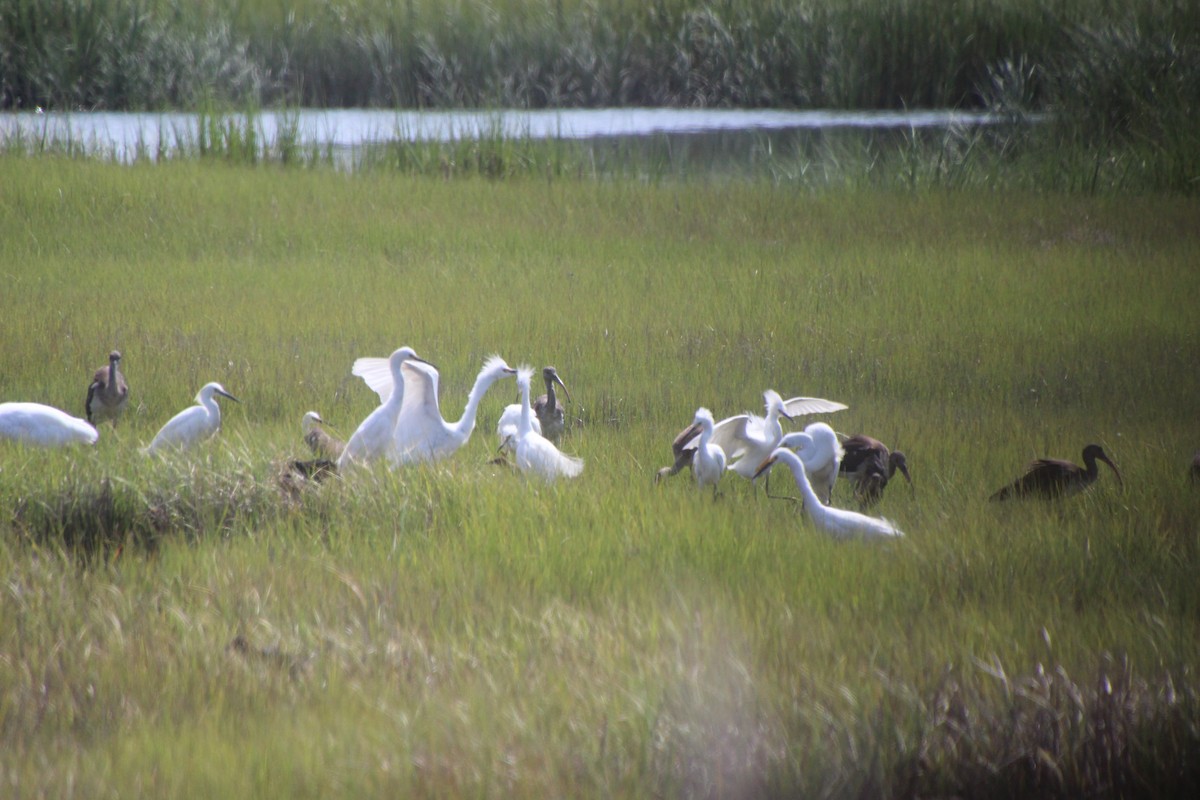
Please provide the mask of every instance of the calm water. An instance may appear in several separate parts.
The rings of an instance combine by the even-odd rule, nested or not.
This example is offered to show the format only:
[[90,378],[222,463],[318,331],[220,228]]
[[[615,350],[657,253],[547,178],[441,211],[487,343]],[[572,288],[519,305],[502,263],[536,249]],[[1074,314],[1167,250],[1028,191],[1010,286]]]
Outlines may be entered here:
[[[1002,120],[985,114],[944,111],[871,112],[672,109],[610,109],[515,111],[421,111],[304,109],[281,112],[265,111],[255,117],[262,144],[270,147],[281,129],[295,137],[302,148],[329,146],[341,163],[352,164],[355,152],[372,145],[398,141],[444,141],[497,136],[539,139],[598,140],[611,149],[615,143],[652,139],[661,147],[714,149],[721,158],[737,158],[743,150],[782,148],[804,139],[844,131],[891,133],[998,123]],[[140,155],[153,158],[197,142],[198,116],[186,113],[26,112],[0,114],[0,141],[68,142],[128,162]],[[240,115],[232,115],[233,122],[242,123]]]

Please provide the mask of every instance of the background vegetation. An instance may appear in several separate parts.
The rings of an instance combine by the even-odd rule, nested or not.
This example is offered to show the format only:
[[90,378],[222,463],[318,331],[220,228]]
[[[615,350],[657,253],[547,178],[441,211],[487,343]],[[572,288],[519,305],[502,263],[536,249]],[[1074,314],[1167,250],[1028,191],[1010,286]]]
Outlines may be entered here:
[[[0,377],[4,399],[38,400],[80,413],[88,377],[113,345],[123,350],[136,408],[94,447],[53,453],[0,445],[0,782],[21,796],[329,796],[333,794],[564,796],[1192,796],[1197,790],[1200,497],[1184,470],[1199,440],[1198,207],[1192,198],[950,190],[800,191],[783,184],[544,180],[541,175],[447,181],[374,170],[351,175],[201,160],[123,167],[47,155],[3,158],[0,192]],[[309,486],[284,478],[285,461],[303,454],[298,419],[314,407],[348,434],[372,406],[372,395],[348,370],[355,356],[386,353],[408,343],[442,367],[444,411],[455,415],[485,355],[558,366],[577,403],[566,449],[588,460],[581,480],[545,488],[491,465],[494,421],[514,388],[502,383],[485,401],[475,439],[447,464]],[[733,479],[715,503],[680,476],[662,487],[650,482],[675,433],[702,403],[721,415],[757,408],[763,388],[843,399],[852,409],[828,418],[839,430],[869,432],[908,452],[917,493],[892,486],[879,509],[909,532],[905,540],[882,548],[823,540],[786,501],[768,501]],[[1125,472],[1126,492],[1105,474],[1093,492],[1063,503],[988,504],[984,498],[1037,454],[1075,457],[1087,441],[1101,442]],[[178,462],[146,461],[136,450],[209,379],[234,392],[220,438]]]

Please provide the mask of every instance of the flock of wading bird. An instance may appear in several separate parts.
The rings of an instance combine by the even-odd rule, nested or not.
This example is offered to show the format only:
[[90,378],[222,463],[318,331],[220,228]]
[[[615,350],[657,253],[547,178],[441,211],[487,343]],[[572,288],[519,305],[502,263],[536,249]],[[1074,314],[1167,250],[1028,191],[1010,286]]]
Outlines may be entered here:
[[[463,415],[454,423],[444,419],[439,408],[439,369],[404,346],[385,358],[358,358],[351,370],[379,395],[380,403],[345,442],[329,435],[318,412],[308,411],[301,420],[304,439],[318,457],[310,461],[291,461],[291,470],[316,480],[376,461],[397,465],[446,459],[464,445],[473,433],[479,403],[495,382],[515,374],[521,401],[506,407],[496,427],[502,454],[492,463],[506,463],[510,455],[519,471],[550,481],[581,475],[584,461],[560,451],[557,444],[570,425],[555,386],[570,400],[570,392],[553,366],[542,369],[546,392],[531,400],[532,367],[511,368],[499,355],[487,358],[469,393]],[[781,462],[789,469],[802,496],[803,507],[814,525],[834,538],[890,538],[904,535],[892,521],[862,513],[877,501],[898,470],[913,488],[905,456],[868,435],[842,435],[824,422],[813,422],[802,430],[785,433],[780,420],[845,410],[846,404],[819,398],[797,397],[785,400],[774,390],[765,391],[765,415],[744,413],[717,421],[704,406],[672,442],[674,463],[657,471],[655,481],[690,468],[698,487],[716,491],[727,470],[753,481]],[[114,350],[92,377],[84,401],[85,420],[51,406],[27,402],[0,402],[0,438],[40,447],[96,443],[99,423],[116,423],[129,405],[129,386],[119,367],[121,354]],[[1059,459],[1036,459],[1018,479],[991,495],[992,501],[1024,496],[1059,497],[1082,491],[1098,479],[1098,460],[1108,464],[1123,487],[1121,473],[1098,444],[1088,444],[1083,451],[1083,466]],[[203,385],[192,405],[170,418],[142,451],[148,455],[185,449],[217,434],[222,420],[217,396],[238,402],[220,383]],[[833,507],[832,492],[838,475],[849,481],[862,512]],[[1191,464],[1192,480],[1200,480],[1200,450]]]

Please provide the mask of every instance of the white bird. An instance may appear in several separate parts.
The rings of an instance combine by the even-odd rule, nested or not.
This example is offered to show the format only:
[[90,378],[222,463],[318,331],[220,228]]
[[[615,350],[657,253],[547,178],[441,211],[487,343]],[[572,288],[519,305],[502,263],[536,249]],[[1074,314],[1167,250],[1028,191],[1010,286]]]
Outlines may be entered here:
[[[468,441],[475,426],[478,405],[487,391],[497,380],[516,373],[499,355],[493,355],[486,360],[470,392],[462,417],[455,422],[446,422],[440,411],[438,397],[439,373],[436,367],[427,363],[405,363],[402,368],[403,401],[396,423],[392,446],[387,454],[394,464],[439,460],[450,456]],[[379,370],[378,359],[360,359],[355,362],[353,373],[361,378],[382,397],[391,393],[396,378]]]
[[517,381],[521,396],[521,414],[516,435],[515,450],[517,467],[523,472],[536,474],[547,481],[552,481],[559,477],[575,477],[583,472],[584,460],[563,454],[552,442],[534,430],[532,410],[530,400],[530,383],[533,372],[532,366],[522,366],[517,372]]
[[0,402],[0,439],[7,439],[31,446],[52,447],[74,444],[94,444],[98,438],[98,431],[85,420],[70,415],[54,407],[32,402]]
[[197,404],[184,409],[168,421],[159,431],[143,452],[147,454],[152,454],[164,448],[184,449],[216,434],[221,426],[221,412],[214,395],[219,395],[238,403],[238,399],[228,393],[220,383],[210,382],[200,389],[195,398]]
[[352,369],[353,374],[361,376],[360,365],[367,361],[372,369],[377,369],[380,363],[387,371],[386,393],[367,379],[367,384],[380,395],[381,404],[366,417],[347,442],[337,461],[338,469],[342,470],[352,462],[367,463],[391,454],[394,444],[395,429],[406,394],[402,367],[409,362],[415,361],[425,364],[429,363],[418,357],[412,347],[405,346],[396,350],[386,359],[376,358],[356,360]]
[[[523,406],[519,402],[506,406],[497,424],[496,432],[500,443],[499,449],[515,453],[516,438]],[[531,420],[533,430],[540,434],[543,432],[540,420],[534,415]]]
[[819,422],[808,425],[804,430],[786,434],[780,441],[779,446],[795,450],[804,465],[806,474],[815,493],[823,498],[823,502],[827,504],[831,502],[833,486],[837,477],[841,460],[844,454],[842,446],[833,429],[826,423]]
[[[797,416],[838,411],[849,407],[844,404],[819,398],[797,397],[785,401],[775,390],[765,390],[764,395],[766,415],[762,417],[747,413],[727,418],[715,424],[711,443],[720,447],[726,454],[727,468],[748,479],[753,477],[758,466],[778,445],[783,436],[781,417],[790,420]],[[685,448],[695,450],[690,441]]]
[[804,498],[804,508],[813,524],[835,539],[863,538],[868,539],[887,539],[904,536],[894,523],[886,519],[872,517],[858,512],[823,505],[815,494],[806,474],[803,461],[798,455],[785,447],[781,447],[774,450],[758,469],[755,476],[769,470],[777,461],[781,461],[789,467]]
[[315,455],[321,458],[336,460],[345,449],[345,443],[330,434],[322,427],[326,424],[317,411],[307,411],[302,418],[302,425],[303,439]]
[[701,427],[693,462],[693,471],[698,487],[712,486],[714,498],[716,497],[718,484],[726,466],[726,455],[721,447],[711,442],[714,426],[713,416],[707,408],[701,407],[696,412],[693,424]]

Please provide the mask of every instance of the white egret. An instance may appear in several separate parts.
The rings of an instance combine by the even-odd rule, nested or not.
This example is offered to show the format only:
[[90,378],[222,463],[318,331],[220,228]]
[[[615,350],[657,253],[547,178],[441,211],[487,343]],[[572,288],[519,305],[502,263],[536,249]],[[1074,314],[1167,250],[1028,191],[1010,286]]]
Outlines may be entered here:
[[766,413],[764,417],[746,413],[724,419],[715,425],[712,441],[725,452],[728,461],[727,468],[748,479],[753,477],[757,467],[778,445],[783,436],[780,418],[792,419],[801,415],[832,412],[849,408],[844,404],[819,398],[797,397],[784,401],[775,390],[765,390],[764,395]]
[[[440,411],[438,397],[439,373],[436,367],[426,363],[407,362],[402,366],[403,402],[396,423],[392,446],[388,454],[393,463],[400,464],[423,461],[436,461],[450,456],[468,441],[475,426],[478,406],[484,395],[495,382],[516,372],[497,354],[486,360],[469,394],[463,415],[456,422],[446,422]],[[378,368],[377,359],[360,359],[355,362],[354,372],[382,397],[391,393],[395,380],[391,375],[384,376]]]
[[374,370],[380,362],[387,371],[388,378],[385,393],[368,379],[367,384],[380,395],[381,404],[368,415],[358,427],[345,446],[337,461],[339,469],[343,469],[351,462],[367,463],[389,455],[393,450],[396,425],[405,399],[405,383],[402,369],[405,364],[415,361],[425,364],[429,363],[418,357],[412,347],[405,346],[396,350],[386,359],[357,359],[352,369],[353,374],[360,375],[360,365],[367,361]]
[[54,407],[32,402],[0,402],[0,439],[7,439],[30,446],[53,447],[75,444],[94,444],[98,438],[98,431],[85,420],[70,415]]
[[85,409],[87,420],[94,424],[110,419],[114,423],[126,408],[128,401],[128,387],[125,377],[117,367],[122,357],[120,351],[114,350],[109,355],[109,363],[95,371],[85,399]]
[[[498,421],[496,430],[501,450],[515,451],[516,439],[523,405],[519,402],[506,406]],[[531,420],[533,430],[540,434],[543,433],[541,422],[535,415]]]
[[538,397],[533,403],[532,407],[541,428],[544,436],[552,441],[557,442],[565,430],[566,426],[565,409],[558,400],[555,390],[555,384],[561,386],[569,401],[570,399],[569,391],[553,366],[547,366],[542,369],[542,374],[546,389],[546,393]]
[[1120,472],[1099,444],[1088,444],[1081,453],[1086,466],[1082,467],[1068,461],[1056,459],[1039,459],[1029,464],[1026,471],[1022,476],[992,495],[990,500],[1002,500],[1014,497],[1037,496],[1048,498],[1071,495],[1088,488],[1098,477],[1097,460],[1105,462],[1114,472],[1119,484],[1123,485],[1123,479]]
[[302,426],[303,438],[305,442],[317,457],[336,461],[345,448],[345,443],[331,435],[324,428],[325,422],[316,411],[307,411],[302,418]]
[[815,493],[823,498],[823,502],[827,504],[831,502],[833,486],[838,474],[840,461],[843,456],[843,449],[833,429],[824,422],[811,423],[803,431],[791,432],[782,437],[778,446],[793,449],[804,463],[806,475]]
[[912,480],[907,467],[906,456],[899,450],[891,450],[879,440],[863,434],[855,434],[841,440],[845,454],[838,470],[853,484],[855,496],[863,507],[872,505],[879,500],[886,486],[898,469],[913,488]]
[[575,477],[583,472],[584,460],[562,454],[552,442],[533,429],[533,415],[530,402],[530,383],[533,372],[532,367],[522,366],[517,372],[517,381],[522,399],[522,410],[516,435],[515,448],[516,465],[522,472],[535,474],[550,482],[559,477]]
[[227,392],[220,383],[210,382],[201,388],[195,398],[197,404],[184,409],[168,421],[159,431],[143,452],[153,454],[165,448],[185,449],[216,434],[221,426],[221,411],[215,399],[216,394],[239,403],[235,397]]
[[804,510],[814,525],[835,539],[861,538],[866,539],[889,539],[904,536],[894,523],[886,519],[871,517],[858,512],[823,505],[813,489],[805,472],[804,463],[798,455],[785,447],[781,447],[774,450],[756,471],[755,477],[770,469],[775,463],[781,461],[789,467],[804,498]]
[[693,424],[701,427],[693,463],[693,473],[699,487],[712,486],[714,499],[717,495],[717,487],[726,466],[726,455],[720,446],[711,443],[714,425],[713,416],[707,408],[700,407],[695,415]]

